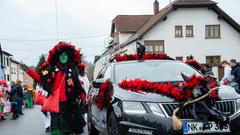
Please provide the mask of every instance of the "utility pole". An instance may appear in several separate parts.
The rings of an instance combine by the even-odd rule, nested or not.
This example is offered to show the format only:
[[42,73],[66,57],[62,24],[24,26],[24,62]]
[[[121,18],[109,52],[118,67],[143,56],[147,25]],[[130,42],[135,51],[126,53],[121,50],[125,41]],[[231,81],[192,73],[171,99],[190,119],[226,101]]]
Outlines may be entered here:
[[4,80],[4,72],[3,59],[3,54],[1,46],[1,42],[0,44],[0,80]]

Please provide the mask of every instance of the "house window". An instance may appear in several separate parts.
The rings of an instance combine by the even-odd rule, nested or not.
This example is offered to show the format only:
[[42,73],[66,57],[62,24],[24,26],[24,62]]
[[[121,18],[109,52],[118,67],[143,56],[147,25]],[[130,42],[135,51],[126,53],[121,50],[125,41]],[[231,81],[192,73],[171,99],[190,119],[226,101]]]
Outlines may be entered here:
[[6,63],[6,57],[3,57],[3,64],[5,67]]
[[187,25],[186,28],[186,37],[193,37],[193,25]]
[[210,65],[211,67],[218,66],[219,66],[219,65],[221,61],[221,56],[206,56],[206,63]]
[[206,38],[220,38],[220,25],[206,25],[205,28],[205,32]]
[[10,75],[7,75],[7,81],[10,81]]
[[163,53],[164,51],[164,40],[158,40],[154,41],[148,40],[149,41],[144,41],[144,44],[146,48],[146,53]]
[[176,56],[176,60],[183,61],[183,57],[181,56],[177,57]]
[[115,33],[114,36],[114,43],[119,43],[119,33]]
[[175,26],[175,37],[183,37],[182,30],[182,26]]
[[7,57],[6,61],[7,59],[7,66],[9,66],[9,59]]

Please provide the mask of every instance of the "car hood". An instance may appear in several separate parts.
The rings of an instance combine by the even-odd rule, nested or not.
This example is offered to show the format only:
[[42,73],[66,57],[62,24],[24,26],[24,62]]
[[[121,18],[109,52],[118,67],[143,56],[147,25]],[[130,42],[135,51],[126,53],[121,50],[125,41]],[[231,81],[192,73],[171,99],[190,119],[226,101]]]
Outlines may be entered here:
[[[121,88],[117,85],[113,85],[114,89],[114,95],[117,99],[118,98],[122,100],[133,101],[154,102],[163,102],[161,103],[175,102],[175,100],[166,96],[163,96],[159,94],[147,93],[138,93],[125,90]],[[240,98],[240,95],[236,93],[234,89],[232,87],[223,85],[219,87],[219,95],[221,100],[226,100]]]

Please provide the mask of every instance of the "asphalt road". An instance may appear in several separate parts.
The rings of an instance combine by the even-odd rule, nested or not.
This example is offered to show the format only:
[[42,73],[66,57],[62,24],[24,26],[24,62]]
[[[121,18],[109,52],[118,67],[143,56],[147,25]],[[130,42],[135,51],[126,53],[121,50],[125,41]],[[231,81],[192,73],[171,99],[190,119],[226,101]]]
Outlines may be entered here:
[[[0,121],[0,135],[51,135],[46,133],[45,134],[44,123],[43,115],[40,111],[40,106],[34,106],[34,108],[32,109],[24,109],[23,113],[25,114],[22,116],[17,120],[11,120],[10,116],[4,121]],[[87,129],[85,126],[85,133],[81,135],[88,135],[86,128]]]

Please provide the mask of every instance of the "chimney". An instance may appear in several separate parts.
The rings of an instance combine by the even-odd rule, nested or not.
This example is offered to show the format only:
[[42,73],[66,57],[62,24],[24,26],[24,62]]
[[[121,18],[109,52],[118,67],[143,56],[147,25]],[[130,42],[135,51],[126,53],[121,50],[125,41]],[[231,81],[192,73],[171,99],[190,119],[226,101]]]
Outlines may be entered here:
[[159,4],[158,0],[155,0],[154,5],[153,3],[153,7],[154,15],[155,15],[159,13]]

